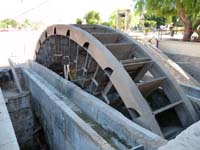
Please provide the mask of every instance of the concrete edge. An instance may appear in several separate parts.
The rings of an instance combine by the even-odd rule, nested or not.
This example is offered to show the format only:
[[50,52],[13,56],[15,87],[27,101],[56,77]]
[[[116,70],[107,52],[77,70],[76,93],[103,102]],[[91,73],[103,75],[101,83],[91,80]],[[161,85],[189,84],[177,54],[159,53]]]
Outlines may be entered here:
[[186,94],[186,95],[190,100],[195,102],[196,103],[200,104],[200,87],[198,87],[190,85],[184,84],[180,84],[181,87]]
[[13,126],[5,103],[5,101],[0,87],[0,150],[19,150],[19,146],[17,140]]
[[[23,70],[23,71],[28,78],[29,82],[31,81],[33,84],[33,82],[38,85],[38,86],[41,90],[43,92],[59,107],[60,107],[61,111],[65,112],[65,113],[70,119],[81,131],[82,132],[86,135],[103,150],[110,150],[114,149],[109,145],[111,144],[108,143],[97,133],[76,114],[58,97],[51,91],[42,83],[29,71],[27,70]],[[32,93],[34,91],[30,89]],[[33,93],[31,94],[35,94],[37,93]]]
[[[29,61],[29,63],[28,68],[32,70],[41,76],[62,93],[65,95],[80,107],[86,109],[84,109],[85,113],[95,120],[103,126],[112,131],[115,132],[117,131],[118,136],[124,139],[126,139],[129,144],[135,140],[140,144],[144,145],[145,148],[152,149],[157,149],[158,147],[167,143],[167,141],[161,137],[146,129],[140,126],[126,118],[120,113],[97,98],[87,93],[77,86],[61,77],[47,68],[35,62]],[[84,98],[84,101],[81,100],[81,98]],[[106,111],[102,111],[103,108]],[[93,109],[91,108],[95,108],[95,110]],[[104,120],[103,122],[101,121]]]
[[166,63],[165,67],[166,66],[169,69],[171,73],[174,77],[179,83],[183,83],[193,85],[200,86],[199,82],[195,79],[188,73],[181,68],[178,64],[171,59],[159,49],[155,47],[150,44],[146,44],[146,47],[150,50],[155,52],[161,60],[162,61]]

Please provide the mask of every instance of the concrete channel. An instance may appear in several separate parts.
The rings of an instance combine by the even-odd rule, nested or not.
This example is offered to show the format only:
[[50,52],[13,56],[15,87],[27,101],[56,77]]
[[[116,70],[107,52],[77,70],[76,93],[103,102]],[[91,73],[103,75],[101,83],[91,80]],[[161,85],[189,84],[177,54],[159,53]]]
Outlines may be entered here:
[[[12,139],[14,145],[12,150],[25,149],[41,149],[41,145],[43,145],[40,140],[38,147],[37,133],[38,127],[40,125],[44,133],[45,144],[49,145],[47,149],[70,150],[98,150],[102,149],[109,150],[115,149],[124,150],[152,150],[157,149],[162,145],[166,144],[167,140],[140,126],[125,117],[120,113],[97,98],[87,93],[77,86],[61,77],[45,67],[31,61],[24,66],[15,69],[20,80],[19,80],[23,90],[23,94],[19,94],[12,79],[2,83],[3,94],[7,101],[2,100],[1,105],[4,105],[5,110],[7,104],[7,117],[11,116],[11,121],[9,121],[10,128],[8,128],[10,133],[0,138],[8,139]],[[1,146],[0,150],[9,150],[12,145],[5,143],[10,148],[5,148]],[[4,131],[5,130],[0,130],[2,136]],[[10,71],[9,68],[6,73]]]
[[[27,149],[27,145],[24,145],[22,141],[29,142],[30,149],[38,146],[34,142],[34,134],[36,129],[35,124],[40,124],[42,126],[46,141],[49,149],[57,149],[61,150],[68,149],[77,150],[81,149],[86,150],[104,149],[139,150],[155,150],[164,145],[167,144],[167,140],[136,124],[125,117],[120,113],[97,98],[89,94],[74,84],[66,80],[47,68],[35,62],[30,61],[22,67],[15,69],[22,85],[24,93],[21,95],[17,94],[16,88],[12,80],[5,86],[7,87],[1,85],[4,97],[1,95],[1,111],[7,118],[6,120],[0,119],[5,123],[7,122],[6,126],[10,126],[8,129],[9,133],[4,134],[5,130],[0,130],[3,139],[11,140],[13,142],[5,142],[0,145],[2,150],[9,149],[13,146],[13,150],[23,149]],[[188,98],[192,101],[195,106],[197,112],[199,112],[200,96],[200,89],[190,85],[181,85]],[[36,123],[35,116],[38,120],[38,123]],[[20,133],[28,133],[26,134],[18,134]],[[9,122],[9,116],[11,117]]]
[[[27,82],[33,97],[35,103],[34,108],[38,110],[38,111],[41,117],[43,116],[43,122],[45,122],[47,131],[50,130],[47,134],[50,139],[47,141],[51,141],[52,147],[57,148],[54,146],[63,146],[63,148],[57,147],[59,149],[69,148],[74,149],[137,149],[156,149],[160,146],[166,143],[166,140],[143,128],[134,123],[127,119],[121,114],[93,96],[80,89],[80,88],[51,71],[44,67],[36,63],[31,62],[27,70],[26,68],[24,71],[25,78]],[[52,120],[47,116],[45,116],[49,111],[48,115],[52,116]],[[57,143],[60,142],[59,137],[63,140],[63,143]],[[51,132],[56,132],[59,135],[55,135]],[[68,142],[68,144],[64,144],[64,140]],[[51,133],[56,137],[49,136]],[[66,120],[68,123],[64,124]],[[55,122],[52,124],[49,122]],[[48,118],[51,120],[46,120]]]
[[[73,83],[44,66],[33,61],[29,61],[14,68],[12,67],[0,68],[0,150],[50,150],[126,150],[167,150],[171,149],[176,150],[198,150],[199,136],[200,134],[199,121],[191,125],[173,139],[169,141],[149,130],[130,120],[121,113],[98,98],[88,93]],[[200,88],[196,86],[200,84],[166,56],[159,50],[147,45],[148,49],[156,59],[163,63],[168,71],[174,76],[182,89],[184,95],[187,96],[186,101],[191,103],[197,115],[200,119]]]

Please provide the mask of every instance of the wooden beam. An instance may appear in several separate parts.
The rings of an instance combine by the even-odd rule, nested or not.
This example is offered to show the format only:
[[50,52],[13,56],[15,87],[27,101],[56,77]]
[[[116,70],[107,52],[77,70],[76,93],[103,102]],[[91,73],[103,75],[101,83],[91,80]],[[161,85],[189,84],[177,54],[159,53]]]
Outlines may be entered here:
[[154,115],[155,115],[167,110],[177,106],[178,105],[183,103],[183,101],[181,100],[179,101],[178,101],[163,107],[152,112],[153,114]]
[[111,81],[109,81],[105,88],[104,88],[102,92],[102,96],[107,104],[111,103],[110,102],[108,98],[107,99],[107,94],[108,94],[112,87],[113,86]]
[[144,76],[146,72],[150,69],[153,64],[153,62],[151,63],[145,64],[143,67],[137,74],[134,78],[134,80],[135,82],[139,82]]
[[137,70],[139,68],[144,66],[145,64],[152,63],[152,61],[148,58],[141,58],[137,59],[133,59],[123,60],[121,62],[126,70],[129,71],[133,70]]
[[137,83],[137,85],[140,91],[144,97],[147,97],[148,96],[160,86],[166,78],[167,77],[158,77],[160,78],[153,79],[149,81],[146,81],[141,83]]
[[135,45],[129,42],[127,43],[117,43],[105,44],[105,45],[118,60],[122,60],[130,58],[130,56],[134,55],[134,53],[136,50],[136,49]]
[[21,87],[19,79],[14,68],[13,63],[11,60],[12,59],[8,59],[11,69],[14,79],[15,82],[18,90],[19,90],[19,93],[22,94],[23,92],[23,91]]
[[134,63],[147,62],[152,60],[148,57],[146,57],[144,58],[130,59],[123,60],[119,61],[123,64],[127,64]]

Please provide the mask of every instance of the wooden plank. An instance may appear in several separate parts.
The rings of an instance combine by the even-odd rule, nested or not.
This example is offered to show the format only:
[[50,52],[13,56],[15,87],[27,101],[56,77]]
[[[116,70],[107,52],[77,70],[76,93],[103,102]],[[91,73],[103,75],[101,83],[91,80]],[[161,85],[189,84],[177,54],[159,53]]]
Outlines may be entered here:
[[103,44],[116,43],[123,43],[124,42],[122,38],[119,33],[93,33],[92,35],[97,39],[103,43]]
[[152,60],[148,57],[145,57],[143,58],[129,59],[119,61],[123,64],[136,63],[143,62],[147,62]]
[[61,53],[56,53],[52,55],[55,57],[63,57],[63,54]]
[[135,44],[129,43],[112,43],[110,44],[105,44],[105,45],[109,50],[118,60],[122,60],[130,58],[133,54],[134,56],[134,53],[136,49],[137,48],[133,45]]
[[136,70],[139,68],[144,66],[145,64],[150,63],[152,62],[150,61],[146,62],[142,62],[136,63],[124,64],[124,67],[127,71]]
[[121,62],[126,70],[128,71],[137,70],[139,68],[144,66],[145,64],[152,63],[152,61],[148,58],[139,58],[137,59],[133,59],[121,60]]
[[145,74],[153,64],[153,62],[151,63],[145,64],[143,67],[137,74],[134,78],[135,83],[136,82],[140,82],[138,81],[141,80],[143,78]]
[[110,102],[108,98],[107,99],[107,95],[112,87],[113,86],[111,81],[109,81],[105,88],[104,88],[102,92],[102,96],[107,104],[111,103]]
[[137,85],[140,91],[144,97],[147,97],[148,96],[160,86],[166,78],[167,77],[158,77],[160,78],[153,79],[149,81],[146,81],[141,83],[137,83]]
[[200,105],[200,99],[196,97],[189,95],[186,96],[190,99],[188,100],[190,100],[195,103],[199,105]]
[[168,105],[159,109],[156,110],[152,112],[154,116],[155,115],[158,114],[169,109],[177,106],[178,105],[184,103],[182,102],[184,101],[180,100],[176,102]]
[[23,90],[22,89],[17,75],[12,62],[11,59],[8,59],[12,72],[14,79],[15,82],[20,94],[24,93],[23,92]]
[[131,150],[144,150],[144,146],[143,145],[139,145],[137,146],[130,149]]

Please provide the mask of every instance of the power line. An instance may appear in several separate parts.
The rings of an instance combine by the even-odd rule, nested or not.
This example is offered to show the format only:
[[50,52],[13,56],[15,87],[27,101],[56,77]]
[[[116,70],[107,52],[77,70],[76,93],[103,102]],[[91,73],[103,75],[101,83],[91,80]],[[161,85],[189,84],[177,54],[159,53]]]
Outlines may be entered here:
[[15,19],[28,13],[40,7],[48,2],[49,2],[49,0],[45,0],[47,1],[44,1],[29,9],[24,11],[24,12],[21,13],[15,16],[14,19]]

